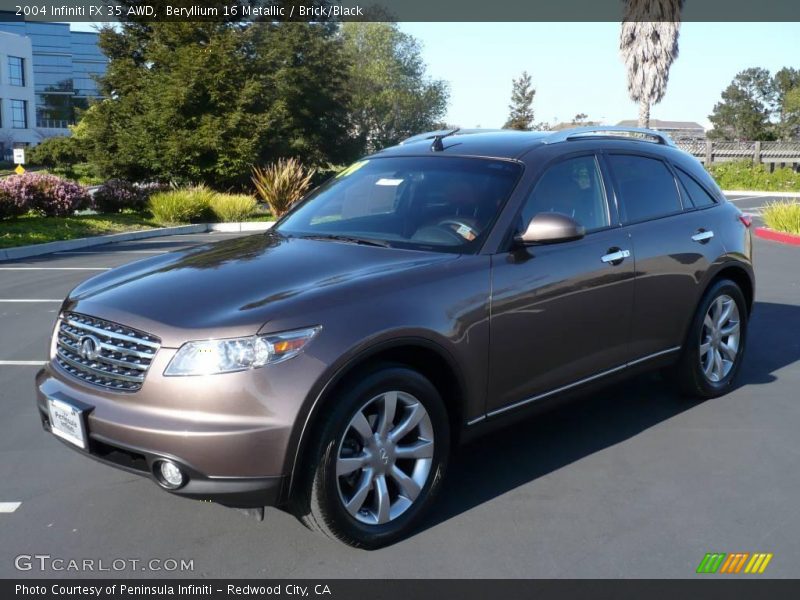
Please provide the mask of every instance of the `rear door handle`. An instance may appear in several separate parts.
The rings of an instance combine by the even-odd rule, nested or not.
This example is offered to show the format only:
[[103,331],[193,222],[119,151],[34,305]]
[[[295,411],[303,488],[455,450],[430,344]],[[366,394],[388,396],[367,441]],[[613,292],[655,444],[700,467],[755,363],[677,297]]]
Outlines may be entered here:
[[615,264],[615,265],[620,263],[626,258],[630,257],[630,250],[612,249],[610,250],[614,250],[605,255],[601,257],[602,262],[606,263]]
[[692,240],[696,242],[702,243],[706,243],[714,237],[714,232],[709,230],[699,230],[696,234],[692,235]]

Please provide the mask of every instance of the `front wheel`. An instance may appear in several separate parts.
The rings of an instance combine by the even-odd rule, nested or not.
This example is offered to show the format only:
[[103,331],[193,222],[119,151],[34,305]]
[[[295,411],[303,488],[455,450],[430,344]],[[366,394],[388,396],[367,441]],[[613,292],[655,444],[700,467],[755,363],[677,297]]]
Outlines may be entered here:
[[439,488],[446,468],[450,442],[448,421],[443,402],[436,388],[421,374],[402,366],[387,366],[374,371],[338,398],[320,431],[319,438],[306,467],[305,481],[295,502],[295,513],[309,527],[355,547],[376,548],[390,544],[407,535],[420,520]]
[[740,288],[733,281],[723,279],[715,283],[706,292],[693,319],[680,362],[677,366],[677,377],[681,390],[687,395],[706,399],[721,396],[730,390],[742,362],[747,336],[748,315],[746,302]]

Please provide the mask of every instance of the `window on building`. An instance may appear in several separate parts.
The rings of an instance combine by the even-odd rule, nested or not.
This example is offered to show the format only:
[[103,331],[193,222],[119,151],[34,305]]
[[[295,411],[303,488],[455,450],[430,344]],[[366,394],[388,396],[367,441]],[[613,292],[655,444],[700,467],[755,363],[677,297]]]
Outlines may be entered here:
[[11,108],[12,126],[13,128],[24,129],[28,127],[27,112],[27,101],[21,100],[11,100],[10,103]]
[[9,85],[20,86],[25,86],[25,76],[24,59],[20,57],[10,56],[8,58],[9,80]]

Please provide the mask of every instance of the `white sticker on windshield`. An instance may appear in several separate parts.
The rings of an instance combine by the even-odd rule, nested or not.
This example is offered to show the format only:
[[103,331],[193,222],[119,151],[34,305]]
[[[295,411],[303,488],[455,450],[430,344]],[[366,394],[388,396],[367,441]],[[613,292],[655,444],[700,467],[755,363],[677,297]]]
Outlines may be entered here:
[[377,181],[375,185],[384,186],[396,186],[400,185],[403,181],[403,179],[382,178]]

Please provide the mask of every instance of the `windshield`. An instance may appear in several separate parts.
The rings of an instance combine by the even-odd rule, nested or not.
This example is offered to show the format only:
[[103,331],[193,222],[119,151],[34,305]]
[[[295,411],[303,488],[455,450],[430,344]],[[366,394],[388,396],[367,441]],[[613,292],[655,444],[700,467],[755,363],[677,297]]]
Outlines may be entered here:
[[317,190],[280,222],[276,229],[283,235],[335,240],[352,243],[365,243],[448,252],[468,252],[478,248],[519,177],[521,166],[517,163],[501,160],[433,156],[372,158],[355,163]]

